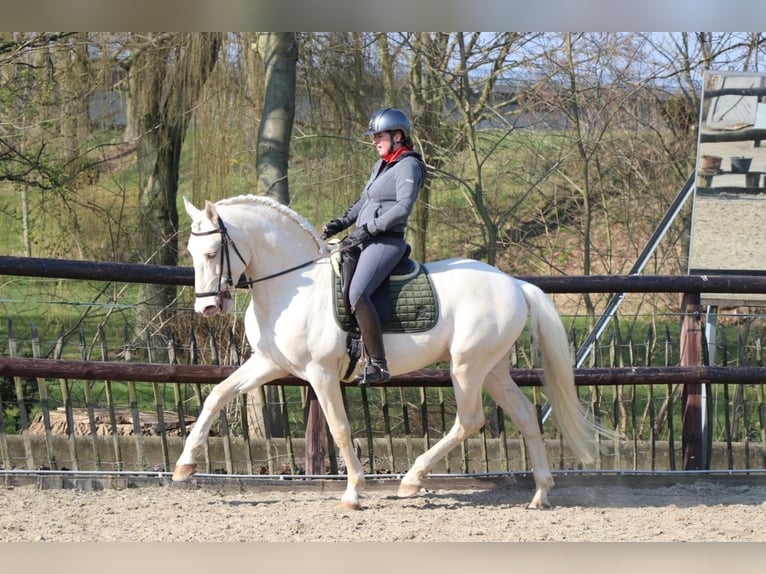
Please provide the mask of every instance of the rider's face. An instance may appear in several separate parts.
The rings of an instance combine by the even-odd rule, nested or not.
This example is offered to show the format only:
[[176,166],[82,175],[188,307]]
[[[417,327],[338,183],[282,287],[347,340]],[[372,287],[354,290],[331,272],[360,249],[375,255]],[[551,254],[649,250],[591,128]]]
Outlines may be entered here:
[[372,143],[375,147],[378,154],[382,157],[390,153],[396,149],[398,142],[399,134],[397,133],[395,137],[389,132],[378,132],[371,135]]

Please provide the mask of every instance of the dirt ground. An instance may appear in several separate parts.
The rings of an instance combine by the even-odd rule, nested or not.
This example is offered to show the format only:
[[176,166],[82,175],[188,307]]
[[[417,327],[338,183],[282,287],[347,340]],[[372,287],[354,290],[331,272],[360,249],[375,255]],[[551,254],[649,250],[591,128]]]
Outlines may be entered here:
[[339,509],[342,481],[327,487],[231,487],[228,483],[115,487],[96,489],[70,488],[40,488],[40,484],[0,485],[0,542],[189,542],[212,541],[245,542],[503,542],[549,541],[630,542],[690,541],[766,542],[766,476],[745,480],[694,480],[679,484],[631,486],[624,481],[594,480],[590,486],[583,477],[572,483],[559,479],[559,486],[549,493],[554,508],[538,512],[524,508],[533,494],[528,485],[488,483],[488,488],[443,488],[445,481],[437,481],[414,499],[396,498],[397,481],[389,480],[366,489],[361,512]]

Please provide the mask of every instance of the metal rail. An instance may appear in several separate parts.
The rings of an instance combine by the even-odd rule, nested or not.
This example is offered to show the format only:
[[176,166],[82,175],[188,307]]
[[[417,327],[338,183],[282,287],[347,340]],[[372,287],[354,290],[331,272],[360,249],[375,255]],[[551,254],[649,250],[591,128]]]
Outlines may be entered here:
[[[684,186],[672,203],[629,272],[629,276],[634,276],[641,273],[662,239],[684,205],[695,189],[695,179],[693,173],[688,179]],[[628,291],[613,294],[593,329],[581,346],[577,353],[575,367],[581,367],[590,353],[596,340],[600,337],[618,309]]]

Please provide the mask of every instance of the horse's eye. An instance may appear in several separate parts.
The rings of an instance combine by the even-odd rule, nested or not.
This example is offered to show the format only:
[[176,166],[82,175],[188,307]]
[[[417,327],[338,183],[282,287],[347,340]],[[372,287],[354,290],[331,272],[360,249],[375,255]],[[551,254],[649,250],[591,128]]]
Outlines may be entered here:
[[216,257],[217,253],[217,251],[211,251],[205,254],[208,259],[212,259]]

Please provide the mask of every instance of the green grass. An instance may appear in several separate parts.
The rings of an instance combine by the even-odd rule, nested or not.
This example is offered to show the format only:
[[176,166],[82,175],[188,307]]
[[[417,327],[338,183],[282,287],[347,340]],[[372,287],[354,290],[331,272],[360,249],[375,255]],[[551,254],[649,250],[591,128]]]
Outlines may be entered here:
[[[22,342],[30,341],[33,325],[47,343],[41,351],[48,354],[57,337],[63,333],[67,340],[77,340],[81,327],[91,339],[100,327],[104,329],[109,341],[120,340],[126,327],[132,328],[134,309],[136,302],[137,284],[128,284],[120,286],[111,283],[45,279],[7,276],[0,278],[0,319],[3,323],[1,330],[0,353],[6,354],[11,322],[16,335]],[[79,351],[70,343],[67,355],[75,354],[79,357]],[[29,344],[22,344],[25,353],[29,353]]]

